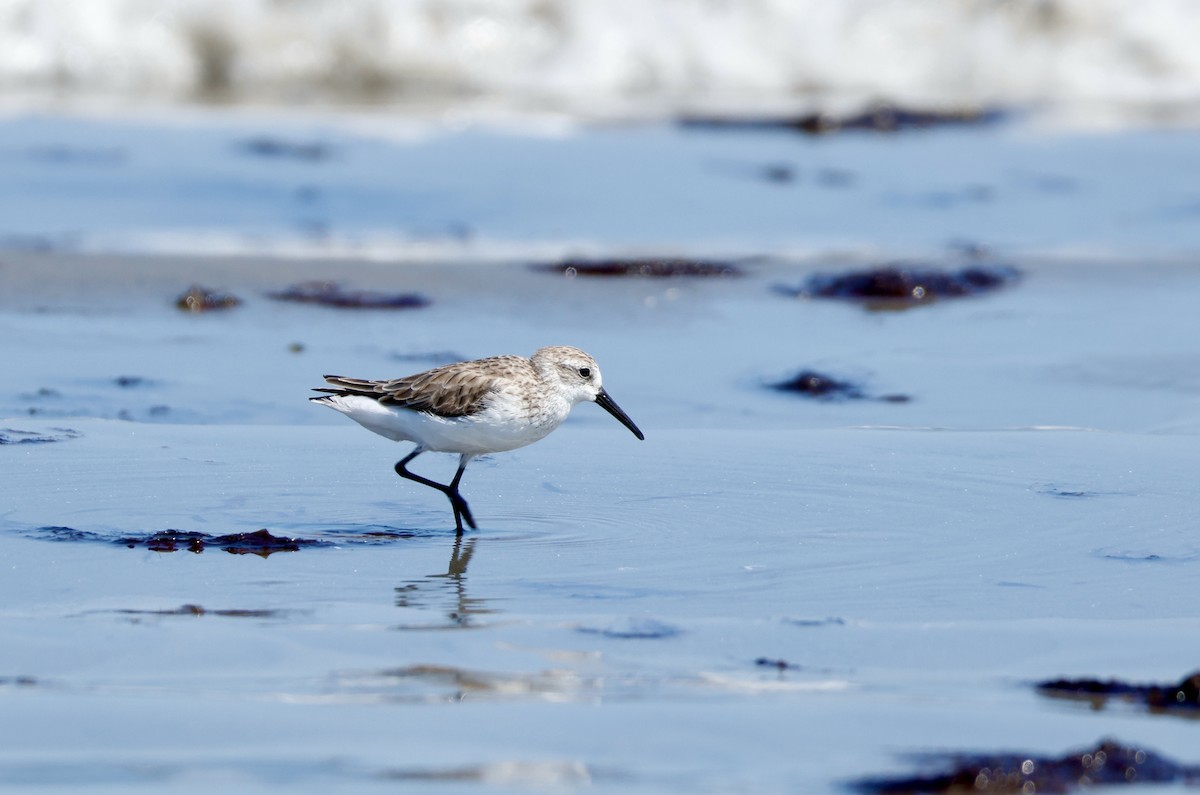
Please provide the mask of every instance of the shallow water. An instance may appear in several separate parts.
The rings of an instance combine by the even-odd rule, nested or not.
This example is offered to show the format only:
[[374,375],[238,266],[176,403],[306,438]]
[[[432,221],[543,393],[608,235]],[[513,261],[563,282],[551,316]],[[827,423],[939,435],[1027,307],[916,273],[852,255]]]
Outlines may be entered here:
[[[495,781],[515,789],[590,785],[624,791],[829,790],[842,778],[894,767],[894,751],[952,746],[1061,748],[1113,733],[1189,759],[1190,728],[1118,709],[1099,714],[1038,699],[1028,683],[1058,673],[1101,672],[1138,678],[1170,677],[1194,664],[1195,615],[1184,599],[1198,554],[1189,532],[1191,439],[1072,431],[957,432],[852,429],[726,432],[659,431],[636,464],[617,429],[571,428],[472,475],[468,491],[483,529],[456,540],[440,495],[413,494],[391,476],[384,451],[337,427],[148,426],[77,419],[81,439],[31,448],[24,467],[8,475],[16,501],[4,518],[6,670],[33,679],[3,686],[11,724],[0,781],[87,782],[197,789],[228,778],[242,786],[318,788],[446,777],[466,788]],[[225,532],[266,527],[279,534],[334,540],[337,545],[269,556],[145,552],[102,541],[170,526]],[[366,543],[353,537],[389,516],[412,537]],[[101,537],[83,544],[37,527],[47,518]],[[1045,471],[1096,494],[1068,497],[1047,490]],[[736,461],[715,478],[680,461]],[[51,747],[88,751],[64,772]],[[788,662],[786,671],[755,664],[761,657]],[[160,749],[164,723],[178,751]]]
[[1048,124],[1037,117],[978,127],[946,127],[888,135],[860,132],[814,137],[779,128],[722,131],[667,123],[591,127],[566,121],[543,129],[420,123],[383,113],[284,116],[245,109],[208,113],[195,110],[173,113],[142,111],[123,116],[0,114],[0,244],[5,248],[95,252],[373,258],[405,262],[536,260],[601,253],[748,257],[840,252],[889,258],[983,246],[1011,253],[1085,253],[1092,257],[1157,258],[1192,254],[1200,248],[1193,175],[1200,167],[1200,143],[1189,129],[1136,128],[1113,133]]
[[[1200,411],[1200,345],[1194,310],[1200,274],[1180,264],[1016,259],[1022,280],[992,295],[888,312],[784,296],[772,288],[853,263],[785,259],[748,262],[742,279],[564,279],[517,264],[396,265],[352,262],[91,257],[11,252],[4,256],[0,348],[9,376],[0,395],[4,508],[0,515],[0,702],[0,787],[44,791],[392,791],[437,791],[834,792],[859,777],[912,770],[903,753],[946,749],[1064,751],[1109,735],[1196,763],[1192,722],[1120,707],[1098,711],[1037,696],[1032,682],[1061,675],[1174,681],[1195,668],[1198,619],[1188,596],[1200,558],[1194,490]],[[538,445],[473,463],[462,486],[481,528],[456,540],[444,497],[396,478],[390,467],[404,450],[303,399],[325,371],[372,377],[412,372],[447,358],[529,351],[549,343],[578,344],[598,357],[608,389],[647,434],[643,443],[591,405]],[[265,293],[322,275],[358,288],[416,289],[433,300],[424,310],[358,312],[271,301]],[[147,551],[113,542],[170,529],[222,535],[260,530],[329,543],[268,555]],[[910,401],[811,401],[768,386],[806,367],[861,383],[869,395],[906,394]],[[171,304],[195,280],[232,290],[245,304],[231,311],[190,317]],[[418,470],[448,478],[453,459],[423,456]]]

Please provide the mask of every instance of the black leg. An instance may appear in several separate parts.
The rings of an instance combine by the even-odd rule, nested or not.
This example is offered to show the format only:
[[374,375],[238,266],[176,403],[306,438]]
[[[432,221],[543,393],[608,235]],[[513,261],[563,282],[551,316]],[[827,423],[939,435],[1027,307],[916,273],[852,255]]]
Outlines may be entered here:
[[467,523],[472,529],[476,529],[476,524],[465,501],[458,492],[458,486],[469,458],[465,456],[460,457],[460,465],[450,485],[442,484],[411,472],[405,466],[425,450],[419,447],[395,465],[395,470],[399,476],[422,484],[438,490],[445,494],[451,502],[456,524],[456,530],[460,535],[463,531],[462,520],[466,519]]
[[461,524],[457,517],[460,513],[472,529],[476,529],[476,524],[465,500],[461,497],[458,488],[467,464],[469,460],[469,456],[463,455],[460,459],[460,464],[453,479],[449,485],[450,492],[448,492],[455,510],[459,530],[461,534]]

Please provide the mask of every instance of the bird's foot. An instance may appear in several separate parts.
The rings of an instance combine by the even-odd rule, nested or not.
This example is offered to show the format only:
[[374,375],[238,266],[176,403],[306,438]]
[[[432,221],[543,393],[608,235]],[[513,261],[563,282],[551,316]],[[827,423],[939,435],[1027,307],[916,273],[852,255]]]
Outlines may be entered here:
[[477,529],[476,523],[465,500],[456,492],[446,491],[447,496],[450,500],[454,514],[456,525],[456,530],[460,535],[463,531],[463,527],[462,523],[464,519],[471,529]]

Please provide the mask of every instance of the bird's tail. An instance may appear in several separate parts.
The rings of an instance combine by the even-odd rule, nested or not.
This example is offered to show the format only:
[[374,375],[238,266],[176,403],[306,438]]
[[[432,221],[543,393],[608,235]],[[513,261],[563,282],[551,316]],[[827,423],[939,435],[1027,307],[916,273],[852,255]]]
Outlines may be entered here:
[[378,397],[381,393],[380,382],[363,379],[358,379],[332,375],[323,375],[325,381],[337,388],[316,388],[311,391],[327,394],[308,398],[312,401],[332,406],[334,403],[329,396],[344,396],[359,395],[373,397]]

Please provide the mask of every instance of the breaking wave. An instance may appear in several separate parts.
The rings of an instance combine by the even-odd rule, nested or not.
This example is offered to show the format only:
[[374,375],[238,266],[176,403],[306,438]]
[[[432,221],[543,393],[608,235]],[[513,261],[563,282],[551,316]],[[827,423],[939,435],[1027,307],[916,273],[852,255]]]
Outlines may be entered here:
[[101,96],[143,101],[226,101],[275,104],[391,104],[492,107],[508,111],[549,111],[607,117],[699,111],[794,111],[798,106],[842,110],[877,101],[939,105],[1076,105],[1114,107],[1193,104],[1200,100],[1200,52],[1191,33],[1200,29],[1200,5],[1190,0],[1002,0],[737,0],[324,0],[0,0],[0,90],[11,98],[76,99]]

